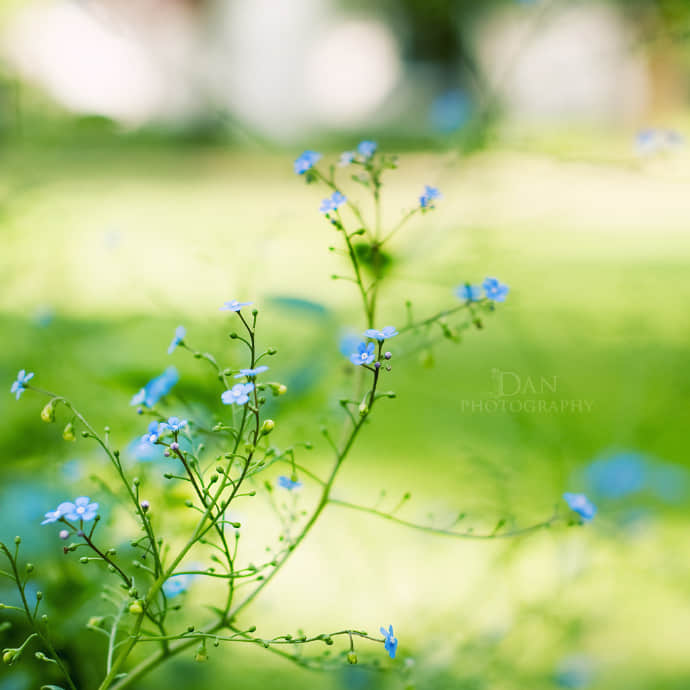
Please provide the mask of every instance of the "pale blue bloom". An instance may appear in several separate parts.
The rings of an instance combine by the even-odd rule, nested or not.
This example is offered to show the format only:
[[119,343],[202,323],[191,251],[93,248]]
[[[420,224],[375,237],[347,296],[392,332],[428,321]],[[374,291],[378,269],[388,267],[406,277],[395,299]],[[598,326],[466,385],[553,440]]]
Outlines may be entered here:
[[509,291],[509,287],[506,285],[501,283],[498,279],[491,277],[487,277],[482,284],[487,298],[496,302],[504,302]]
[[377,147],[377,143],[373,141],[366,140],[361,142],[360,142],[357,148],[357,151],[363,158],[368,159],[372,157],[376,151]]
[[163,396],[167,395],[179,379],[179,375],[175,367],[171,366],[166,369],[161,375],[148,382],[131,400],[130,405],[143,405],[150,408],[154,406]]
[[74,504],[70,502],[64,502],[59,504],[55,511],[50,511],[45,514],[45,519],[40,523],[43,525],[56,522],[66,515],[66,513],[73,509]]
[[239,312],[242,308],[246,306],[251,306],[252,302],[241,303],[236,300],[232,300],[230,301],[226,301],[222,307],[221,306],[219,310],[224,311]]
[[280,487],[291,491],[301,487],[302,486],[302,482],[294,480],[286,476],[279,476],[277,482]]
[[34,377],[34,373],[28,373],[23,369],[18,372],[17,379],[13,383],[11,387],[11,393],[16,393],[16,399],[18,400],[23,392],[26,390],[25,384]]
[[396,655],[398,644],[398,639],[394,637],[394,633],[392,625],[389,625],[389,629],[387,630],[383,627],[380,628],[380,632],[384,637],[384,646],[386,651],[388,652],[391,659],[394,659]]
[[259,374],[263,373],[269,369],[269,367],[265,365],[261,365],[252,369],[240,369],[239,373],[234,376],[234,378],[243,378],[241,377],[255,378]]
[[149,424],[147,432],[142,438],[142,440],[150,444],[156,444],[161,436],[168,430],[168,425],[165,423],[153,421]]
[[328,198],[324,199],[321,203],[320,210],[322,213],[326,213],[337,210],[341,206],[345,203],[347,199],[345,195],[338,191],[336,191]]
[[338,165],[342,167],[345,167],[349,165],[354,161],[355,155],[355,151],[346,151],[341,154],[340,159]]
[[79,520],[84,521],[88,521],[92,520],[96,517],[98,509],[98,503],[92,502],[85,496],[75,498],[75,502],[64,502],[59,505],[55,511],[51,511],[45,514],[45,520],[40,524],[47,524],[55,522],[63,518],[74,521]]
[[433,208],[433,201],[442,198],[441,192],[437,188],[427,185],[426,184],[424,192],[419,198],[420,206],[422,208]]
[[374,343],[370,342],[368,343],[360,342],[357,347],[357,351],[351,354],[350,357],[351,362],[356,365],[371,364],[375,358],[374,350],[375,348]]
[[169,355],[181,344],[186,334],[186,328],[181,325],[176,328],[174,337],[171,342],[167,351]]
[[395,337],[399,334],[395,327],[391,326],[387,326],[382,329],[368,329],[364,332],[364,336],[379,341],[383,341],[389,338]]
[[464,284],[459,286],[455,289],[455,293],[458,298],[468,301],[478,301],[481,297],[482,288],[478,285]]
[[584,520],[589,521],[595,516],[597,509],[584,494],[564,493],[563,497],[570,508],[572,510],[583,518]]
[[227,405],[234,404],[243,405],[247,403],[249,399],[249,394],[254,388],[254,383],[237,383],[230,390],[226,390],[221,396],[222,402]]
[[302,153],[294,162],[294,170],[296,174],[304,174],[314,166],[321,158],[323,154],[308,150]]
[[184,427],[188,426],[188,422],[186,419],[182,419],[182,420],[177,417],[173,416],[168,419],[164,426],[171,431],[175,433],[179,432]]

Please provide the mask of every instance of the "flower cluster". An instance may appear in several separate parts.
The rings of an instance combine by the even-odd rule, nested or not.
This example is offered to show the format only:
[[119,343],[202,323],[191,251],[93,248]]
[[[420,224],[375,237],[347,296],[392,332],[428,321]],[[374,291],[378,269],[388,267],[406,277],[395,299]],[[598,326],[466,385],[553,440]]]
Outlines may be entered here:
[[[355,352],[349,355],[350,361],[357,366],[372,364],[376,358],[375,351],[375,344],[371,340],[378,342],[380,347],[385,340],[396,336],[399,334],[396,328],[392,326],[387,326],[381,329],[367,329],[363,335],[366,338],[372,339],[368,342],[361,342],[357,344]],[[386,359],[390,359],[390,353],[386,353]],[[381,366],[377,361],[376,367]]]
[[426,184],[424,192],[419,198],[420,209],[427,209],[434,208],[434,201],[442,198],[441,192],[438,189],[438,188],[427,185]]
[[346,196],[338,191],[334,191],[332,195],[321,202],[320,211],[326,214],[336,210],[342,206],[347,200]]

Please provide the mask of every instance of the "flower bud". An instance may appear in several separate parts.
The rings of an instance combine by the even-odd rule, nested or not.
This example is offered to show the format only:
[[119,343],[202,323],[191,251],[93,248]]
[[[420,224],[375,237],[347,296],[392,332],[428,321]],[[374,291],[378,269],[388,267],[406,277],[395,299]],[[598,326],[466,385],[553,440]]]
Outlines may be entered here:
[[141,508],[143,512],[147,512],[149,510],[150,506],[150,502],[146,500],[142,500],[140,504]]
[[369,409],[365,401],[362,401],[359,406],[359,413],[362,417],[369,413]]
[[129,613],[136,615],[143,613],[143,607],[141,601],[137,600],[132,603],[129,607]]
[[69,531],[65,529],[59,531],[59,538],[63,540],[66,540],[69,536]]
[[19,657],[21,653],[21,649],[11,648],[6,648],[3,652],[3,662],[8,665],[12,665]]
[[197,662],[202,663],[208,661],[208,654],[207,656],[206,646],[203,641],[197,650],[194,659]]
[[263,435],[268,435],[275,427],[275,422],[271,419],[266,419],[263,423],[259,432]]
[[89,619],[87,623],[87,627],[98,628],[102,628],[104,621],[104,617],[100,616],[94,616]]
[[63,439],[67,441],[75,441],[76,439],[72,422],[69,422],[65,427],[62,433]]
[[55,421],[55,408],[54,399],[48,402],[43,408],[40,415],[42,420],[47,423],[51,423]]
[[357,656],[354,651],[352,651],[347,654],[347,659],[348,663],[353,664],[357,664]]

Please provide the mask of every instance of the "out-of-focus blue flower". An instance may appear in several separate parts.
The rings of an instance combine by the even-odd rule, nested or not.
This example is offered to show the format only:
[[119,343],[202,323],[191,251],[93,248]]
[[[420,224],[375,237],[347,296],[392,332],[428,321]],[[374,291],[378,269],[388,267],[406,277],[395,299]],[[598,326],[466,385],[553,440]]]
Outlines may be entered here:
[[442,133],[450,133],[458,130],[466,123],[469,117],[471,108],[471,104],[469,99],[465,92],[458,89],[452,89],[444,92],[435,98],[432,102],[430,114],[430,118],[433,129]]
[[252,369],[240,369],[239,373],[234,376],[234,378],[240,378],[244,377],[253,378],[269,369],[269,367],[265,365],[261,365]]
[[186,419],[182,419],[182,420],[174,416],[169,418],[165,424],[166,428],[173,432],[177,433],[184,427],[188,426],[188,422]]
[[246,306],[251,306],[252,302],[241,303],[236,300],[232,300],[230,301],[226,301],[222,307],[221,306],[219,310],[224,311],[239,312],[242,308]]
[[127,449],[129,452],[137,461],[146,462],[163,459],[164,448],[160,445],[153,445],[149,443],[146,436],[140,436],[133,440],[129,445]]
[[361,340],[361,336],[354,330],[348,330],[342,332],[339,339],[339,350],[341,354],[348,357],[357,347]]
[[300,488],[302,486],[302,482],[294,480],[286,476],[279,476],[277,482],[280,487],[286,489],[290,491]]
[[482,288],[478,285],[472,285],[468,283],[459,286],[455,289],[455,293],[458,298],[468,301],[478,301],[481,297]]
[[368,329],[364,332],[364,336],[378,341],[383,341],[390,338],[394,337],[398,335],[398,331],[392,326],[387,326],[382,329]]
[[[199,575],[192,573],[181,573],[176,575],[172,575],[163,585],[162,588],[167,598],[174,598],[183,592],[187,591],[193,582]],[[190,563],[186,568],[190,570],[203,570],[203,565],[196,563]]]
[[296,174],[304,174],[314,166],[321,158],[323,154],[308,150],[302,153],[294,162],[294,170]]
[[389,625],[389,629],[387,630],[383,627],[380,628],[380,632],[384,637],[384,646],[386,651],[388,652],[391,659],[394,659],[396,655],[398,644],[398,639],[394,637],[394,633],[392,625]]
[[599,459],[592,462],[585,470],[584,474],[587,484],[596,495],[612,498],[621,498],[627,495],[641,491],[645,485],[647,473],[647,464],[644,458],[636,453],[619,453],[609,458]]
[[168,394],[173,387],[179,380],[179,375],[175,367],[171,366],[166,369],[161,375],[148,382],[131,400],[130,405],[143,405],[150,408],[154,406],[161,398]]
[[254,388],[254,383],[237,383],[230,390],[226,390],[221,396],[222,402],[227,405],[234,404],[243,405],[247,403],[249,399],[249,394]]
[[670,502],[676,502],[682,500],[687,493],[688,485],[688,472],[686,468],[676,466],[666,463],[658,463],[649,465],[648,472],[648,483],[650,489],[659,499]]
[[589,521],[595,516],[597,509],[584,494],[566,493],[562,496],[570,508],[572,510],[583,518],[584,520]]
[[341,167],[345,167],[351,164],[354,160],[356,155],[354,151],[346,151],[341,154],[340,159],[338,165]]
[[358,365],[371,364],[375,358],[374,350],[375,348],[374,343],[370,342],[368,343],[360,342],[357,346],[357,351],[350,354],[350,360],[353,364]]
[[377,149],[377,143],[369,140],[364,141],[360,142],[357,148],[357,152],[365,159],[369,159],[373,156]]
[[419,198],[420,206],[422,208],[433,208],[433,201],[442,198],[442,194],[437,188],[427,185],[426,184],[424,192]]
[[174,336],[169,346],[167,351],[169,355],[181,344],[186,334],[186,328],[181,325],[176,328]]
[[487,277],[482,284],[487,298],[496,302],[504,302],[509,291],[509,287],[506,285],[501,283],[498,279],[491,277]]
[[11,387],[10,392],[16,394],[16,399],[18,400],[23,392],[26,390],[25,384],[34,377],[34,373],[28,373],[23,369],[18,372],[16,380],[13,383]]
[[594,665],[592,660],[589,656],[583,655],[573,655],[565,658],[559,663],[555,673],[555,682],[561,687],[571,689],[583,688],[592,683],[594,672]]
[[320,210],[323,213],[327,213],[336,210],[345,203],[347,199],[345,195],[338,191],[334,191],[330,198],[323,199],[321,203]]
[[684,137],[677,131],[670,129],[663,129],[647,128],[638,133],[635,140],[635,145],[637,153],[642,156],[649,156],[666,152],[671,151],[678,148],[684,144]]

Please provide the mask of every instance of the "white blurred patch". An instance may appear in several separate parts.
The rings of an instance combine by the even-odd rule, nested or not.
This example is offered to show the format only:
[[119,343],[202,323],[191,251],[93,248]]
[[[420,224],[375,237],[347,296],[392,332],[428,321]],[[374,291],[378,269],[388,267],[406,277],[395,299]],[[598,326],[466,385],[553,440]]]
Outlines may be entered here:
[[355,20],[335,23],[320,34],[311,48],[306,66],[305,79],[308,100],[317,119],[322,123],[333,126],[351,126],[363,123],[375,111],[382,105],[400,78],[402,69],[397,42],[389,28],[383,23],[373,20]]

